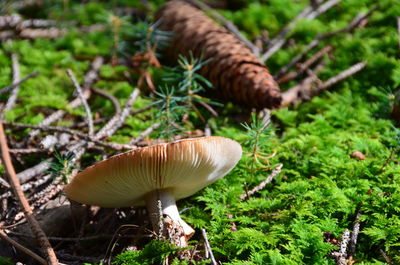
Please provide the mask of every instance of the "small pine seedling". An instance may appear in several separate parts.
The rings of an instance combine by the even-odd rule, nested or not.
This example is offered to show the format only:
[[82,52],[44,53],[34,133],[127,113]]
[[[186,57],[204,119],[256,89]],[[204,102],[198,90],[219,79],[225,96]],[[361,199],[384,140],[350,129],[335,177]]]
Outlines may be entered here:
[[211,60],[202,61],[201,59],[195,58],[190,51],[189,57],[185,57],[180,54],[178,61],[178,66],[172,69],[170,69],[171,71],[165,79],[167,81],[173,81],[177,83],[178,88],[178,92],[181,93],[187,97],[187,107],[193,110],[199,118],[205,122],[205,118],[201,114],[195,103],[198,103],[204,106],[205,105],[209,106],[209,104],[214,105],[221,105],[208,99],[199,95],[200,92],[205,90],[206,87],[212,88],[212,84],[205,78],[198,73],[201,68]]
[[157,106],[158,109],[156,113],[155,117],[161,124],[158,130],[159,132],[159,137],[170,140],[174,138],[174,135],[178,132],[180,128],[179,123],[184,113],[188,111],[184,104],[186,98],[184,97],[175,96],[175,91],[173,87],[166,86],[154,92],[155,94],[154,102],[152,104]]
[[269,112],[267,113],[264,119],[260,120],[254,112],[251,115],[251,123],[249,124],[245,122],[241,124],[246,130],[246,136],[247,140],[244,142],[245,153],[250,159],[250,163],[249,161],[246,166],[251,172],[254,177],[255,169],[265,169],[269,168],[269,164],[268,160],[270,157],[263,151],[267,148],[266,145],[267,140],[271,137],[270,120]]
[[49,168],[48,173],[52,175],[53,178],[56,178],[61,177],[63,183],[67,183],[68,179],[68,177],[72,174],[72,170],[76,168],[72,163],[72,159],[73,160],[75,155],[73,152],[69,152],[64,155],[62,155],[56,151],[55,151],[54,155],[56,159],[56,161],[52,162],[50,165],[50,170]]

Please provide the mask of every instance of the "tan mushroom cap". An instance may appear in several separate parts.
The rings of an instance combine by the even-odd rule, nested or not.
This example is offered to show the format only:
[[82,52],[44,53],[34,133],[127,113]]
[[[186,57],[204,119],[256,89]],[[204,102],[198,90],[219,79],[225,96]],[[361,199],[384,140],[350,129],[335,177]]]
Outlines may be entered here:
[[223,137],[211,136],[209,137],[191,138],[137,149],[117,155],[97,163],[81,172],[66,186],[64,190],[67,197],[81,203],[106,207],[125,207],[139,205],[144,205],[144,195],[158,189],[169,189],[176,200],[187,197],[208,185],[225,176],[237,163],[241,159],[242,150],[240,144],[233,140]]

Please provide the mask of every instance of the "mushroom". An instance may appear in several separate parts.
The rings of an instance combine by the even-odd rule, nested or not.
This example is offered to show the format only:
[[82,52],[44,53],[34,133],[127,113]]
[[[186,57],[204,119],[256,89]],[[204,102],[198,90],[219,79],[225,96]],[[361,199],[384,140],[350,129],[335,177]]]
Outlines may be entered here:
[[215,136],[206,137],[192,138],[135,149],[112,157],[92,165],[75,176],[64,190],[67,197],[72,200],[80,203],[105,207],[118,207],[141,206],[146,205],[153,228],[155,232],[167,234],[166,228],[160,227],[159,223],[161,219],[160,212],[165,216],[164,224],[172,230],[179,231],[176,240],[171,240],[181,247],[187,246],[188,239],[194,234],[194,230],[180,217],[175,201],[189,196],[226,175],[237,163],[241,159],[242,150],[240,144],[233,140],[227,138]]

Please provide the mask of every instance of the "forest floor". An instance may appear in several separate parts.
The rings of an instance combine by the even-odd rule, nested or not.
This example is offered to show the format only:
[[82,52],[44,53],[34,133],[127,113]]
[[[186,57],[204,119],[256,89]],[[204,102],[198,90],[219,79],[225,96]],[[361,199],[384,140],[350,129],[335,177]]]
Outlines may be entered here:
[[[32,219],[38,221],[60,262],[66,264],[326,264],[400,264],[400,1],[342,0],[310,1],[302,0],[206,1],[212,9],[202,6],[212,18],[236,35],[266,64],[283,92],[297,91],[283,107],[268,110],[256,111],[213,97],[209,89],[196,93],[196,107],[188,106],[187,83],[194,84],[200,88],[209,82],[196,75],[200,79],[187,80],[188,65],[199,66],[201,58],[181,59],[181,66],[172,68],[178,62],[168,62],[161,50],[151,49],[169,37],[152,24],[157,10],[165,1],[44,1],[7,1],[0,3],[0,87],[1,117],[6,139],[1,141],[2,161],[0,184],[0,264],[38,264],[50,253],[34,240],[38,233],[31,233]],[[184,252],[152,232],[145,208],[139,207],[114,209],[76,205],[72,207],[62,192],[65,184],[78,172],[96,162],[127,150],[182,138],[210,135],[221,136],[237,140],[243,147],[243,157],[235,168],[225,177],[188,198],[177,201],[182,218],[196,230]],[[15,185],[6,162],[8,144],[12,164],[34,217],[26,213],[13,189]],[[81,103],[82,96],[87,102],[86,108]],[[162,39],[152,39],[159,33]]]

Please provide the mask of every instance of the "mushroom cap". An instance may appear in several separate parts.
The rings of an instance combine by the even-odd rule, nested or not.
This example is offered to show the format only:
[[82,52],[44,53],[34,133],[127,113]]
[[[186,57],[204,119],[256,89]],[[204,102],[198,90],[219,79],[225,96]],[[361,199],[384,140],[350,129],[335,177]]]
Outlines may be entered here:
[[215,136],[190,138],[173,142],[135,149],[109,158],[99,162],[87,168],[75,176],[72,180],[64,189],[66,196],[76,202],[105,207],[123,207],[144,205],[144,198],[147,193],[160,189],[169,189],[176,200],[190,196],[206,186],[225,176],[237,163],[241,159],[242,151],[240,144],[233,140],[227,138]]

